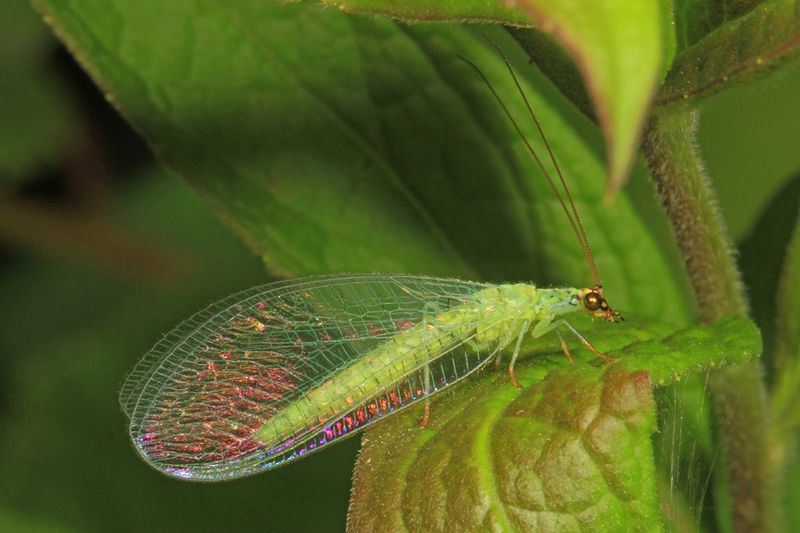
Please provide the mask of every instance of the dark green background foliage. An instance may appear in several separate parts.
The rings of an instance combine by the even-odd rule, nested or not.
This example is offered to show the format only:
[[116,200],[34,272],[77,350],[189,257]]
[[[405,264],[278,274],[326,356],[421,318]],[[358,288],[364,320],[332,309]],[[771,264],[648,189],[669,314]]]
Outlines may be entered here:
[[[577,365],[568,365],[551,338],[527,344],[519,372],[523,392],[510,387],[505,373],[489,369],[434,401],[430,429],[415,428],[418,412],[396,417],[369,434],[355,479],[350,526],[419,528],[468,527],[670,527],[680,531],[731,529],[728,481],[721,468],[718,422],[707,400],[706,372],[759,355],[759,331],[744,318],[701,326],[681,256],[636,147],[651,101],[662,114],[700,105],[699,146],[735,246],[755,321],[764,335],[763,366],[775,423],[766,456],[777,459],[781,524],[800,529],[800,464],[792,454],[800,413],[795,392],[800,371],[796,305],[800,283],[800,71],[790,65],[800,39],[797,2],[641,2],[613,12],[604,2],[586,2],[578,11],[529,0],[513,11],[484,2],[347,0],[283,4],[264,0],[37,1],[5,0],[0,5],[0,520],[0,531],[338,530],[345,524],[359,439],[350,440],[281,470],[230,483],[197,486],[162,477],[135,457],[116,398],[124,374],[163,332],[209,301],[265,280],[318,273],[386,271],[576,286],[592,283],[579,247],[549,187],[475,72],[456,56],[465,56],[485,71],[536,148],[542,147],[500,59],[480,36],[490,37],[510,56],[568,178],[612,303],[630,319],[624,326],[575,322],[599,348],[621,356],[624,362],[604,367],[588,364],[589,353],[576,348]],[[583,410],[599,413],[592,424],[582,424]],[[534,514],[544,504],[559,517]],[[530,32],[530,20],[553,33]]]

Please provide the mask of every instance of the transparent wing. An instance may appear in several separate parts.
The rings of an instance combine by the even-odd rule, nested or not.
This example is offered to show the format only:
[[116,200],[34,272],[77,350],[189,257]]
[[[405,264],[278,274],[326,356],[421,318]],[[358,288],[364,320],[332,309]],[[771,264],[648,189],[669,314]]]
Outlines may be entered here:
[[[456,280],[396,275],[346,275],[308,278],[265,285],[234,294],[187,319],[163,337],[134,368],[122,386],[119,402],[130,419],[130,434],[139,453],[154,467],[172,475],[195,479],[214,480],[248,475],[278,465],[346,436],[382,415],[400,408],[427,394],[423,368],[411,368],[400,382],[388,383],[379,395],[345,412],[339,412],[309,427],[299,427],[278,447],[267,447],[254,434],[277,413],[281,413],[377,347],[436,312],[444,311],[468,302],[474,294],[489,285]],[[468,343],[472,334],[443,334],[442,354],[448,354],[431,367],[434,387],[467,374],[481,363],[480,354],[454,353],[453,348]]]

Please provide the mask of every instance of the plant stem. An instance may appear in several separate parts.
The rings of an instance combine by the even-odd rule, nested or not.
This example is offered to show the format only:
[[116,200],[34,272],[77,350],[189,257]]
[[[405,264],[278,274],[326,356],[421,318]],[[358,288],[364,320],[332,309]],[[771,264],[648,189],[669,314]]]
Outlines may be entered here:
[[[739,272],[736,266],[726,229],[717,207],[713,189],[708,181],[695,144],[698,114],[695,110],[676,105],[654,113],[648,124],[643,146],[660,199],[665,208],[682,252],[702,320],[711,323],[724,316],[745,316],[749,311]],[[726,477],[730,487],[732,528],[737,531],[769,531],[774,523],[773,487],[767,460],[767,405],[760,361],[716,371],[711,376],[712,405],[719,424]]]

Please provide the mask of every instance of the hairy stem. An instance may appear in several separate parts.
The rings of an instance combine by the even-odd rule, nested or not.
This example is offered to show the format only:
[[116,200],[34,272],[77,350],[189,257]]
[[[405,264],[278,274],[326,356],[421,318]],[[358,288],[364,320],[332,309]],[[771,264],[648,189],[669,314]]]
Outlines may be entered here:
[[[735,263],[727,232],[717,207],[713,190],[706,178],[702,162],[696,149],[697,112],[680,106],[672,106],[650,118],[643,147],[661,201],[665,208],[682,252],[702,320],[710,323],[724,316],[745,316],[749,311],[740,275]],[[769,531],[774,523],[773,486],[766,458],[768,426],[766,397],[759,360],[754,362],[716,371],[711,377],[712,404],[718,422],[726,477],[730,485],[731,524],[736,531]]]

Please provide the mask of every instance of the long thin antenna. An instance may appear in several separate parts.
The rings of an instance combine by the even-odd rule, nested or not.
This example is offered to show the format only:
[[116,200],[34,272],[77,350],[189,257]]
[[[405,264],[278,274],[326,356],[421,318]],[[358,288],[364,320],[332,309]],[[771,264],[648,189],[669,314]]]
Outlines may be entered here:
[[603,287],[599,274],[585,231],[580,215],[575,206],[573,199],[562,172],[540,123],[508,59],[499,47],[491,41],[485,39],[497,52],[502,58],[511,76],[520,95],[524,101],[527,109],[536,126],[550,159],[554,166],[572,211],[578,230],[580,233],[584,255],[592,273],[595,283],[599,287]]
[[[540,158],[524,134],[516,121],[486,76],[474,63],[460,55],[458,57],[469,65],[478,73],[493,95],[512,124],[547,180],[570,223],[581,247],[597,288],[602,288],[602,282],[584,230],[583,224],[561,170],[544,133],[539,121],[534,112],[509,61],[496,44],[486,39],[488,43],[492,45],[502,58],[537,128],[550,159],[554,166],[567,199],[566,203],[549,173],[544,166]],[[568,201],[570,208],[566,207]]]

